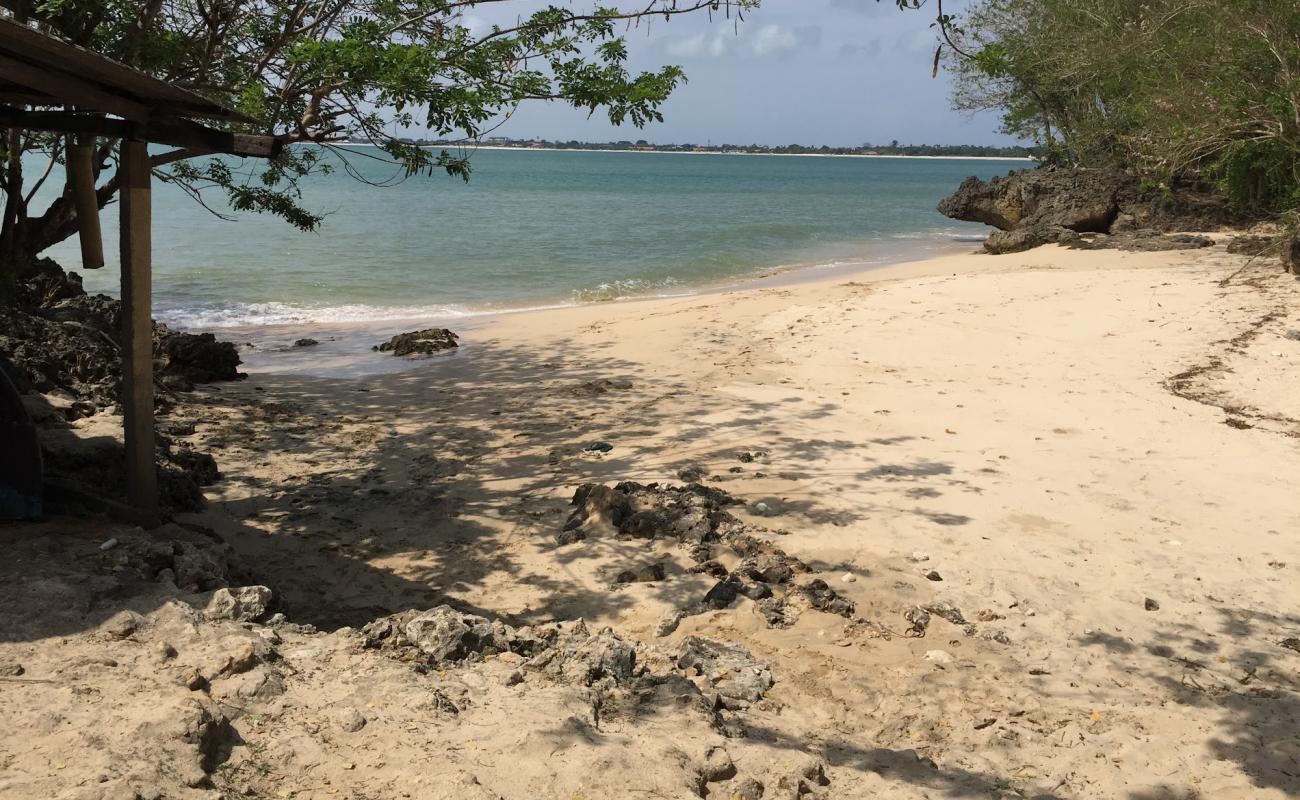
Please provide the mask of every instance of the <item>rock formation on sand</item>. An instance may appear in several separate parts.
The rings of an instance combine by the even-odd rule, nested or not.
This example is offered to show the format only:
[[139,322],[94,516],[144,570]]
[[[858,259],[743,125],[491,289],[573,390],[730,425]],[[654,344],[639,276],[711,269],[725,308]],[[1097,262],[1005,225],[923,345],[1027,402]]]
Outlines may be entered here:
[[390,352],[396,356],[419,355],[431,355],[458,347],[458,335],[446,328],[432,328],[399,334],[392,336],[388,341],[371,348],[379,352]]
[[1167,193],[1157,187],[1147,186],[1138,177],[1111,170],[1045,167],[1018,171],[986,181],[971,176],[937,206],[940,212],[954,219],[983,223],[999,229],[987,238],[983,248],[990,253],[1020,252],[1047,243],[1082,243],[1086,234],[1110,234],[1114,239],[1085,246],[1113,246],[1128,249],[1179,249],[1205,245],[1185,238],[1161,237],[1166,233],[1214,231],[1247,223],[1242,216],[1230,210],[1222,197],[1204,186],[1181,183]]
[[[90,489],[93,493],[115,499],[124,491],[122,469],[123,449],[117,437],[120,422],[110,415],[118,411],[121,366],[119,301],[107,296],[86,294],[76,272],[66,273],[54,262],[44,258],[27,268],[16,286],[13,304],[0,304],[0,367],[22,394],[27,413],[38,427],[47,475]],[[159,391],[154,402],[161,413],[175,404],[175,392],[191,391],[196,384],[241,379],[239,354],[232,343],[219,341],[212,335],[178,332],[154,323],[154,365]],[[202,506],[200,487],[218,479],[217,467],[209,455],[197,452],[162,432],[157,436],[162,501],[177,510],[193,510]],[[86,428],[77,436],[71,429],[74,425]]]
[[484,784],[514,787],[514,796],[621,797],[629,784],[651,775],[659,797],[827,798],[833,795],[823,760],[801,748],[775,752],[749,729],[779,679],[772,664],[739,644],[693,635],[675,644],[647,645],[577,620],[518,627],[442,605],[382,617],[361,628],[324,632],[285,619],[270,588],[245,584],[229,548],[214,541],[210,533],[169,524],[150,532],[110,526],[112,547],[99,547],[94,533],[55,521],[29,531],[0,570],[0,675],[20,690],[4,698],[7,721],[26,731],[22,744],[6,750],[8,773],[0,788],[25,797],[114,798],[286,797],[285,788],[332,796],[371,797],[500,798]]

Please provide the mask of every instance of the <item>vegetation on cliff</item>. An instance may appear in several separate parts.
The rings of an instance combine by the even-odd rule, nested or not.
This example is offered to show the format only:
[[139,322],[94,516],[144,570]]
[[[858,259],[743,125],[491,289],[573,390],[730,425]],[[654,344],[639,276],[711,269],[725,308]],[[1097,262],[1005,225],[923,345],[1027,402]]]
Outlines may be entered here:
[[1157,186],[1169,187],[1175,179],[1193,177],[1215,183],[1237,208],[1265,215],[1293,212],[1300,207],[1300,7],[1290,0],[994,0],[979,0],[962,20],[952,42],[966,57],[957,59],[956,105],[966,110],[999,109],[1007,132],[1039,141],[1057,162],[1092,167],[1114,167],[1135,172]]

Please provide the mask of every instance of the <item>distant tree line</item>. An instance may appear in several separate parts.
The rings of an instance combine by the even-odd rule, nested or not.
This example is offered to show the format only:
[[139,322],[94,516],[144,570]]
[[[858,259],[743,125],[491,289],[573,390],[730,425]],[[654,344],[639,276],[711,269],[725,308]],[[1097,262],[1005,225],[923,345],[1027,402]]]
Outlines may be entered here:
[[[491,137],[472,144],[523,149],[690,152],[803,155],[871,155],[1036,158],[1045,154],[1046,149],[1038,145],[989,146],[985,145],[941,145],[935,144],[903,145],[895,141],[887,145],[864,144],[850,147],[838,147],[794,144],[775,146],[752,144],[653,144],[643,140],[631,141],[591,142],[572,140],[521,139],[502,137]],[[426,139],[407,139],[408,144],[426,147],[445,147],[468,146],[465,140]]]

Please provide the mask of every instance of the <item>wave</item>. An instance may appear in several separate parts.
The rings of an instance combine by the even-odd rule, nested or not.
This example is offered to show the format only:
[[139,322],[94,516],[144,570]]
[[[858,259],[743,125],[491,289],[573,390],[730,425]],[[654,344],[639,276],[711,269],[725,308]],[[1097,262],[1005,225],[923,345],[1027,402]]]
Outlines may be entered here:
[[155,315],[161,322],[180,329],[248,327],[257,326],[318,324],[434,318],[455,318],[472,316],[479,312],[452,305],[424,306],[377,306],[362,304],[349,304],[334,306],[309,306],[280,302],[237,303],[221,307],[181,307],[158,310]]
[[591,287],[574,290],[572,294],[575,302],[580,303],[605,302],[627,298],[682,293],[686,292],[686,285],[670,276],[659,280],[629,279],[622,279],[601,283]]

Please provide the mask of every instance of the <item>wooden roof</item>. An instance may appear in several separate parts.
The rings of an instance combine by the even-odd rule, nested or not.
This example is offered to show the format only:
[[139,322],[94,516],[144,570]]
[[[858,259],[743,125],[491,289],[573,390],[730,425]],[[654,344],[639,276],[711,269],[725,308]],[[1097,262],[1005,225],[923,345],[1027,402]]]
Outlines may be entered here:
[[223,104],[6,17],[0,16],[0,126],[67,133],[98,135],[168,144],[201,152],[270,157],[277,154],[283,143],[282,138],[266,135],[237,134],[200,124],[196,119],[254,124],[258,121]]

